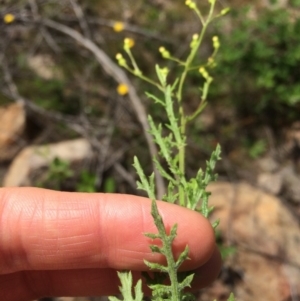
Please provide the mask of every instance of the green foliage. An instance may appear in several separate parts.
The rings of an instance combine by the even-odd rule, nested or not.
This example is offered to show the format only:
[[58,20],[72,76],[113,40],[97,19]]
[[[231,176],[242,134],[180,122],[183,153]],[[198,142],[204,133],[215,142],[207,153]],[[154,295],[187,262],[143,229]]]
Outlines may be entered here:
[[227,33],[222,35],[222,28],[220,32],[222,43],[224,47],[220,57],[216,73],[218,77],[222,78],[223,85],[214,88],[219,90],[217,93],[222,94],[226,93],[232,100],[234,105],[240,109],[254,113],[264,113],[274,119],[280,117],[295,119],[297,116],[295,109],[300,107],[300,71],[299,67],[300,61],[300,19],[294,19],[286,8],[273,10],[263,9],[259,11],[257,17],[249,18],[248,9],[236,11],[232,14],[234,27]]
[[38,186],[43,187],[48,187],[56,190],[60,189],[61,185],[66,179],[71,178],[74,174],[72,170],[71,169],[70,164],[68,161],[58,158],[54,158],[51,162],[47,171],[46,175],[44,179],[38,183]]
[[[69,161],[58,158],[56,158],[50,162],[49,166],[46,171],[44,176],[37,182],[37,186],[59,190],[64,190],[66,185],[68,190],[73,190],[79,192],[87,192],[92,193],[98,191],[96,186],[97,180],[97,175],[94,173],[86,169],[79,170],[78,172],[73,171]],[[112,193],[116,192],[116,181],[111,177],[109,176],[104,179],[103,184],[101,191],[108,193]]]
[[291,0],[290,3],[291,1],[290,5],[296,8],[299,8],[300,4],[300,0]]
[[222,238],[221,232],[217,230],[215,232],[216,236],[216,240],[219,251],[220,249],[221,256],[223,260],[230,256],[231,255],[235,254],[237,251],[237,249],[233,246],[226,246],[223,241]]
[[[132,290],[132,284],[133,286],[132,276],[131,272],[118,272],[118,275],[121,283],[120,290],[121,293],[124,298],[124,300],[129,301],[142,301],[143,299],[142,285],[142,281],[140,280],[139,280],[134,288],[135,293],[133,297]],[[121,300],[116,297],[111,296],[113,297],[109,297],[109,301],[119,301]]]
[[246,139],[245,141],[244,139],[244,144],[248,152],[249,156],[253,159],[255,159],[259,157],[265,153],[267,148],[267,144],[265,140],[260,139],[253,142],[248,139]]
[[158,247],[157,245],[150,245],[150,249],[155,253],[160,253],[166,257],[167,264],[166,266],[156,263],[152,263],[145,260],[145,264],[152,270],[159,270],[160,272],[168,274],[170,281],[169,285],[158,282],[154,283],[148,284],[153,293],[153,300],[185,300],[190,297],[190,294],[185,293],[184,290],[186,287],[190,287],[194,274],[189,274],[181,280],[179,277],[178,270],[183,262],[188,259],[188,254],[189,250],[187,245],[176,261],[173,256],[172,249],[172,244],[177,234],[177,223],[172,227],[169,234],[166,233],[165,227],[161,216],[158,211],[157,205],[155,200],[152,200],[152,208],[151,213],[159,233],[157,234],[149,233],[145,233],[145,236],[153,239],[160,239],[162,242],[162,247]]
[[83,170],[80,175],[79,181],[78,182],[76,186],[76,191],[81,192],[96,192],[96,186],[95,188],[96,179],[96,175],[86,170]]
[[[206,191],[207,185],[212,181],[216,180],[214,169],[217,162],[220,158],[221,151],[219,145],[212,153],[206,164],[206,170],[199,169],[194,178],[187,178],[185,170],[186,159],[185,154],[187,125],[192,121],[202,112],[206,105],[209,87],[213,80],[210,74],[210,69],[214,68],[215,64],[214,60],[220,45],[218,37],[214,36],[212,40],[213,54],[200,66],[194,65],[196,55],[201,45],[208,26],[213,19],[227,13],[229,9],[223,9],[219,15],[215,15],[214,11],[216,0],[210,0],[208,14],[205,18],[194,1],[187,0],[186,4],[198,17],[202,25],[200,32],[193,35],[190,44],[190,50],[185,60],[174,57],[165,47],[160,47],[159,51],[164,59],[177,64],[181,69],[181,74],[173,81],[169,79],[169,68],[155,65],[157,80],[153,80],[144,75],[131,50],[134,44],[133,40],[128,38],[124,39],[124,50],[130,60],[125,59],[119,52],[116,57],[119,64],[137,77],[157,88],[161,92],[158,96],[151,93],[145,93],[156,105],[162,109],[166,117],[166,122],[157,124],[152,116],[148,116],[151,134],[159,149],[158,157],[153,159],[158,171],[167,183],[167,191],[161,200],[171,203],[176,203],[184,207],[200,212],[206,218],[212,210],[209,206],[208,201],[210,193]],[[187,261],[189,250],[187,245],[178,258],[174,258],[172,250],[172,244],[177,234],[177,224],[173,225],[169,233],[166,232],[163,220],[158,210],[156,201],[155,172],[148,176],[146,175],[137,157],[134,157],[134,166],[139,178],[137,185],[138,189],[144,190],[152,201],[152,208],[151,213],[155,223],[158,233],[144,233],[148,238],[161,240],[162,247],[155,244],[149,245],[152,252],[162,254],[166,259],[166,265],[145,261],[146,265],[152,270],[161,272],[155,272],[153,277],[144,273],[148,285],[152,292],[152,300],[168,300],[172,301],[195,300],[194,296],[185,292],[185,287],[190,287],[193,279],[193,273],[181,273],[177,270],[186,259]],[[198,106],[192,115],[188,115],[185,111],[183,105],[184,99],[183,95],[188,74],[197,68],[202,78],[202,83],[199,89],[201,93]],[[126,292],[130,289],[131,281],[124,282],[125,277],[132,277],[125,273],[120,276],[122,286],[121,291],[126,293],[128,298],[132,301],[132,296]],[[141,296],[141,291],[134,294]],[[125,296],[123,292],[124,300],[127,300]],[[168,284],[164,281],[169,280]]]
[[106,193],[112,193],[116,192],[116,183],[113,177],[108,177],[104,180],[103,191]]

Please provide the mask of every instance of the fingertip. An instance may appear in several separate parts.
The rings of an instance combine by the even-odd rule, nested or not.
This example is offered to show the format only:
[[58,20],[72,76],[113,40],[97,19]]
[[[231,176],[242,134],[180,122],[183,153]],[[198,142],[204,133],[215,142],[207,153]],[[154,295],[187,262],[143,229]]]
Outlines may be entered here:
[[189,248],[189,260],[184,262],[181,268],[183,270],[187,270],[194,269],[201,266],[209,260],[214,252],[215,248],[215,236],[214,231],[209,221],[199,213],[195,211],[177,205],[173,205],[168,203],[158,202],[159,210],[163,218],[165,226],[168,231],[176,222],[178,225],[177,236],[173,244],[174,244],[173,249],[177,258],[187,245]]

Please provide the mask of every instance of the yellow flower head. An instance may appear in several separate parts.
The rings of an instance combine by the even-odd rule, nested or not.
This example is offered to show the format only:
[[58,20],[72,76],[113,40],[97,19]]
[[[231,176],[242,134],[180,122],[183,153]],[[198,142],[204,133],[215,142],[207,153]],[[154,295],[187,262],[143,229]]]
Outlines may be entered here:
[[120,32],[124,30],[124,24],[125,23],[121,22],[117,21],[119,22],[115,22],[113,26],[114,31],[116,32]]
[[128,86],[126,84],[122,83],[118,85],[117,90],[118,94],[123,96],[127,94],[128,94],[129,90]]
[[5,14],[3,19],[6,24],[10,24],[10,23],[14,22],[15,18],[16,17],[12,14]]
[[135,43],[133,39],[129,38],[125,38],[124,41],[124,48],[131,48],[133,47]]

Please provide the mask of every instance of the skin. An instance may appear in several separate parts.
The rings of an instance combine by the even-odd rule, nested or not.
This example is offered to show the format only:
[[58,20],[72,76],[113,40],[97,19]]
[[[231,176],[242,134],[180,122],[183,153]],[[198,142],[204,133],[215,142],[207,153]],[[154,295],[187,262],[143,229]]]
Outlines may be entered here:
[[[158,254],[150,253],[149,244],[154,242],[142,234],[146,232],[157,233],[150,212],[151,203],[149,199],[130,195],[114,194],[95,194],[62,192],[33,188],[0,188],[0,300],[11,301],[28,301],[45,296],[71,296],[110,295],[117,294],[119,283],[116,270],[132,270],[135,280],[139,279],[141,271],[147,270],[143,259],[163,263],[164,259]],[[178,233],[173,246],[174,254],[178,256],[187,244],[190,249],[189,256],[191,260],[185,262],[181,270],[196,270],[193,288],[198,289],[208,285],[218,276],[221,265],[220,255],[215,245],[214,234],[209,222],[198,213],[179,206],[158,201],[158,207],[164,221],[166,229],[170,229],[173,224],[178,223]]]

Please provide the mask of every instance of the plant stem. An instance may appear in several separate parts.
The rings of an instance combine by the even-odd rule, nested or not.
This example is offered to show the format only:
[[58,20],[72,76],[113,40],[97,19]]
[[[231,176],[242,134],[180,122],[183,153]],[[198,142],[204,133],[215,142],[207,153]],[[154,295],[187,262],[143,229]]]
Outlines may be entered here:
[[163,247],[164,251],[164,254],[166,258],[167,262],[168,274],[170,279],[171,289],[171,301],[181,301],[181,291],[179,285],[176,263],[173,256],[172,243],[173,239],[169,236],[167,235],[164,224],[162,218],[159,213],[156,201],[152,199],[152,208],[151,213],[154,219],[155,224],[159,232],[160,237],[163,243],[162,249]]
[[[192,50],[186,61],[184,65],[184,70],[180,78],[179,85],[176,96],[179,106],[180,126],[182,138],[186,136],[186,127],[187,119],[184,112],[182,104],[182,96],[183,86],[185,81],[191,65],[200,47],[202,42],[208,26],[212,19],[215,3],[215,1],[212,1],[208,17],[204,23],[203,21],[203,26],[198,39],[196,43],[192,48]],[[184,145],[178,149],[179,161],[179,167],[180,171],[183,176],[185,175],[185,150],[186,146]],[[186,199],[185,196],[185,191],[181,184],[179,186],[179,203],[181,206],[185,206]]]

